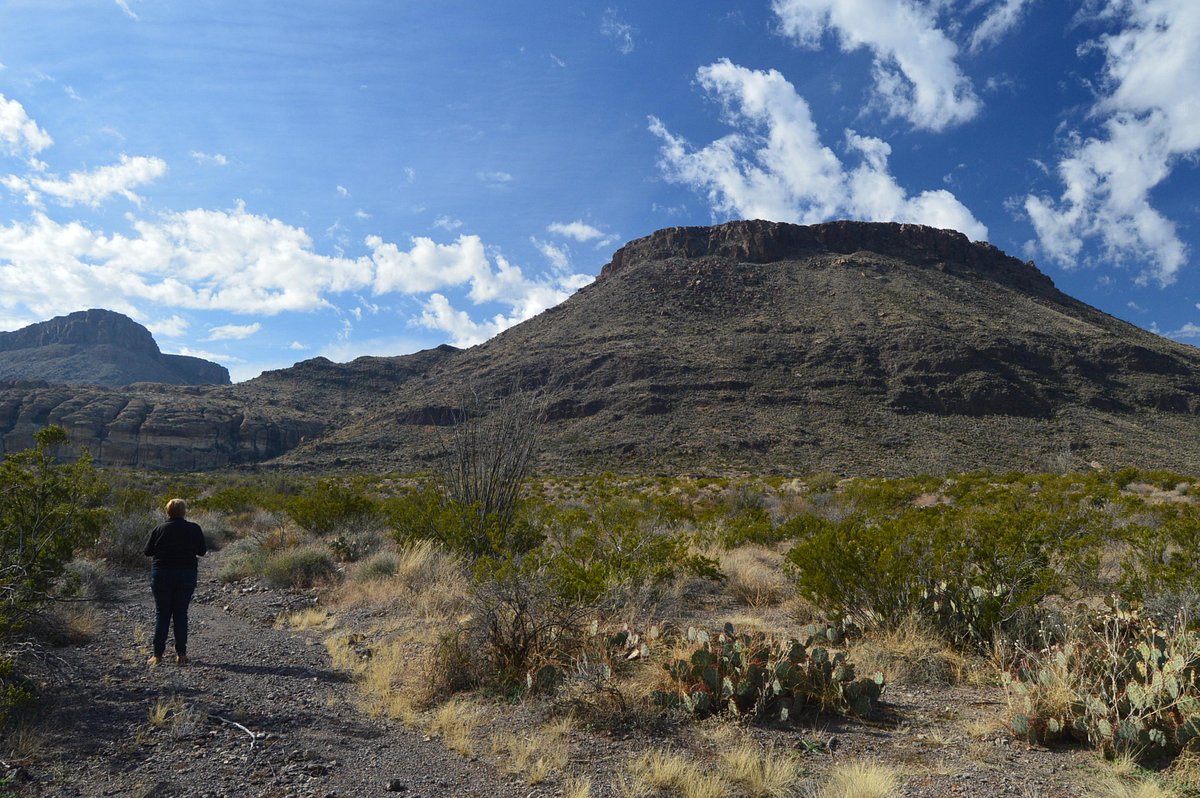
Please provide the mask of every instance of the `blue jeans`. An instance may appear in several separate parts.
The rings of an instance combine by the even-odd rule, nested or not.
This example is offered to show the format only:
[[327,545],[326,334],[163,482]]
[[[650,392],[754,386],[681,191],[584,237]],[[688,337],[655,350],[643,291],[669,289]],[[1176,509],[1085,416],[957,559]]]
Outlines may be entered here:
[[174,642],[177,655],[185,657],[187,650],[188,624],[188,607],[197,584],[197,569],[151,568],[151,587],[156,607],[156,620],[153,647],[154,656],[163,657],[170,625],[174,622]]

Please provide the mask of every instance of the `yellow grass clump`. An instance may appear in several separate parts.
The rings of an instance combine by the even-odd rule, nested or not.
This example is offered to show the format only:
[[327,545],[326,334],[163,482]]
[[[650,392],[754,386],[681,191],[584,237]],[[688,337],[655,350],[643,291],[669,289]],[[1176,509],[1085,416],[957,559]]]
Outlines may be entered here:
[[817,792],[817,798],[892,798],[899,790],[899,782],[895,771],[887,767],[866,762],[857,761],[844,763],[836,766],[829,771],[824,786]]
[[446,747],[464,756],[471,756],[474,752],[474,733],[481,723],[481,712],[478,707],[464,700],[452,699],[441,706],[434,713],[428,729],[429,734],[440,736]]

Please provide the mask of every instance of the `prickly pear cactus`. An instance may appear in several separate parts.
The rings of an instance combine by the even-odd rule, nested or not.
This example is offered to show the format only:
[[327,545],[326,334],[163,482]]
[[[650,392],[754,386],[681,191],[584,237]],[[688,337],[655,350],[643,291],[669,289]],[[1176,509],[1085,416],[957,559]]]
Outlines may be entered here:
[[831,629],[821,629],[821,635],[812,634],[806,642],[768,637],[763,634],[737,634],[728,623],[724,632],[713,638],[700,631],[689,629],[688,640],[697,646],[688,659],[680,659],[664,665],[674,685],[673,691],[657,691],[652,698],[661,705],[681,707],[700,717],[721,713],[758,718],[789,720],[805,710],[830,711],[862,715],[869,714],[879,699],[884,683],[881,673],[868,678],[857,678],[854,667],[841,652],[832,653],[825,647],[811,644],[816,640],[829,641]]

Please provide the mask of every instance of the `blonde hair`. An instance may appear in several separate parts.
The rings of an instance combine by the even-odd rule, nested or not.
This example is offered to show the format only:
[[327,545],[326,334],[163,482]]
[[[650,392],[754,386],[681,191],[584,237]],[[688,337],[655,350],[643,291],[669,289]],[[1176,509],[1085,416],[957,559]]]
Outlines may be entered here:
[[184,518],[186,511],[186,502],[180,498],[173,498],[166,503],[166,513],[169,518]]

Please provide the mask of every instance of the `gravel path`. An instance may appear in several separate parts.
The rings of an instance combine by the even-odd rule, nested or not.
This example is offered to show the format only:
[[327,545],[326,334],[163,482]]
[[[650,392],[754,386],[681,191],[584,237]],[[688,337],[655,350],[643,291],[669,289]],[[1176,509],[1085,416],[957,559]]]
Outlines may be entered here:
[[[120,576],[117,600],[102,606],[103,627],[86,646],[60,652],[68,664],[69,677],[49,703],[46,751],[21,772],[21,793],[38,796],[377,796],[525,796],[528,792],[503,781],[491,764],[450,754],[440,743],[395,722],[371,719],[356,704],[357,690],[344,674],[332,670],[320,634],[275,629],[277,615],[306,599],[256,587],[223,585],[214,578],[215,563],[204,562],[190,617],[190,665],[176,666],[170,644],[164,665],[153,669],[145,664],[154,615],[149,591],[138,572]],[[156,724],[151,719],[156,707],[162,710]]]

